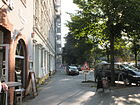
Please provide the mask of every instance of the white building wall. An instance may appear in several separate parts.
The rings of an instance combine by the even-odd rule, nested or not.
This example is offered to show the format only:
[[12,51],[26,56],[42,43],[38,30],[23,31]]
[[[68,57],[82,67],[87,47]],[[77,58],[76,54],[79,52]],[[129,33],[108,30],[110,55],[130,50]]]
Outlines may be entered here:
[[[22,0],[10,0],[8,1],[12,1],[12,10],[9,9],[8,12],[8,19],[9,19],[11,24],[15,24],[14,25],[12,32],[12,37],[14,40],[18,33],[20,33],[25,36],[26,40],[28,44],[28,59],[31,61],[33,61],[33,69],[31,70],[35,71],[37,78],[41,78],[49,74],[50,70],[51,71],[53,72],[55,69],[55,34],[54,30],[55,28],[54,20],[55,16],[55,11],[54,0],[25,0],[26,2],[27,3],[23,4]],[[41,50],[43,50],[43,65],[42,67],[41,60],[42,62],[41,54]],[[4,3],[0,0],[0,4]],[[7,1],[9,0],[5,0],[3,1]],[[46,51],[46,56],[45,54]]]
[[58,70],[63,68],[61,68],[62,62],[62,49],[61,36],[61,0],[56,0],[57,4],[56,5],[57,9],[56,18],[56,69]]
[[13,31],[12,29],[11,36],[13,40],[14,40],[18,34],[19,33],[20,33],[25,36],[28,44],[28,56],[29,54],[28,58],[29,56],[29,60],[32,55],[32,48],[31,35],[33,31],[32,26],[33,28],[33,0],[27,0],[25,4],[20,1],[22,0],[3,0],[5,1],[9,1],[7,5],[12,5],[11,7],[13,8],[9,9],[10,8],[6,7],[6,4],[4,8],[7,8],[8,10],[8,18],[10,22],[13,26]]
[[[33,27],[34,34],[33,43],[37,45],[40,45],[40,47],[42,51],[41,55],[37,58],[34,57],[34,59],[33,61],[35,64],[33,69],[37,69],[39,70],[35,72],[39,74],[37,74],[37,78],[41,78],[45,77],[45,76],[50,74],[50,70],[51,71],[53,72],[55,63],[55,56],[55,42],[54,25],[55,11],[54,7],[53,0],[34,0],[34,16],[33,14],[34,20],[34,29]],[[37,63],[35,60],[37,59],[39,59]],[[36,52],[34,52],[35,56],[37,55]],[[53,57],[53,59],[51,57],[52,55]]]

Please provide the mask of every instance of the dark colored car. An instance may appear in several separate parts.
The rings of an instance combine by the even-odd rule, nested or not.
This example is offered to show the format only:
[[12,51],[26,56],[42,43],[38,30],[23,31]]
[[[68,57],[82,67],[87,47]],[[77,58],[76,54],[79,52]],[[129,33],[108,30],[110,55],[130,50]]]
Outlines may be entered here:
[[[118,81],[123,81],[127,84],[135,83],[138,84],[140,83],[140,72],[137,68],[127,65],[119,63],[115,63],[114,66],[115,80]],[[94,75],[95,77],[95,82],[96,80],[101,73],[104,72],[104,74],[109,78],[107,79],[111,80],[111,74],[110,63],[99,63],[101,64],[97,64],[95,67]],[[119,78],[120,77],[122,78]]]
[[[111,79],[111,69],[110,68],[111,64],[109,63],[100,63],[96,65],[95,68],[94,72],[95,82],[97,78],[100,74],[101,76],[101,73],[103,73],[107,76],[110,81]],[[123,73],[123,70],[120,68],[122,68],[120,63],[115,63],[114,66],[114,71],[115,75],[113,76],[115,76],[115,80],[118,80],[118,75],[121,73]]]
[[79,75],[79,71],[77,67],[75,66],[67,66],[66,69],[66,73],[69,75]]
[[124,66],[125,72],[125,76],[124,81],[125,83],[130,85],[132,83],[136,83],[137,85],[140,84],[140,73],[139,69],[135,68],[134,66],[126,65]]

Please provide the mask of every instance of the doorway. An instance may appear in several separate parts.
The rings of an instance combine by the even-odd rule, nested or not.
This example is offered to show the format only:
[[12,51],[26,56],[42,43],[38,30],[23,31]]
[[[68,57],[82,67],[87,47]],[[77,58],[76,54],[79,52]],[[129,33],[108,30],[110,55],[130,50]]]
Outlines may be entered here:
[[25,68],[25,46],[24,41],[20,39],[18,42],[16,49],[15,58],[15,81],[17,82],[21,82],[22,83],[22,87],[25,87],[25,80],[26,76],[25,78],[26,73]]

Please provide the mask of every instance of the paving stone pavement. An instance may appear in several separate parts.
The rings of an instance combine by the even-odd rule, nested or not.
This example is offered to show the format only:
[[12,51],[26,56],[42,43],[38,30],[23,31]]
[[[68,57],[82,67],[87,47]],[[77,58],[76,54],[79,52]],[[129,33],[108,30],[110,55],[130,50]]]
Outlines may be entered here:
[[[53,75],[50,81],[39,88],[39,92],[38,93],[39,95],[34,98],[25,100],[23,105],[140,105],[140,87],[133,86],[129,87],[124,87],[112,88],[111,91],[107,90],[104,91],[106,92],[102,92],[102,89],[99,89],[96,93],[96,84],[93,82],[82,83],[83,79],[84,81],[84,76],[81,72],[79,76],[70,76],[66,75],[64,71],[57,71],[55,75]],[[91,80],[92,81],[94,79],[92,71],[88,76],[87,74],[87,80]]]

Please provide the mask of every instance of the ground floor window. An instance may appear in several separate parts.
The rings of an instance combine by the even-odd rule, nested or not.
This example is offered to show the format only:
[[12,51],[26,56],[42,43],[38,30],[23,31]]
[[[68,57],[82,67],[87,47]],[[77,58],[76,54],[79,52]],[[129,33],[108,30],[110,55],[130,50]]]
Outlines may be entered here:
[[19,40],[16,48],[15,63],[15,81],[20,82],[21,82],[23,87],[25,86],[25,48],[23,40]]

